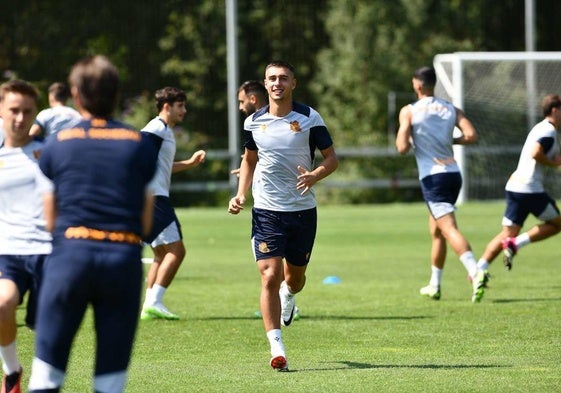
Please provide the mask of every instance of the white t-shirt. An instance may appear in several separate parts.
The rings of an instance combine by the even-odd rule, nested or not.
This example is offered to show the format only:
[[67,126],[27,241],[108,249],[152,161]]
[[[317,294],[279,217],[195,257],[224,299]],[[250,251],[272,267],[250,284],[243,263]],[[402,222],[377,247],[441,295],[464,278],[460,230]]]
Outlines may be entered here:
[[0,147],[0,254],[9,255],[30,255],[49,254],[51,250],[51,235],[45,228],[45,223],[42,195],[53,191],[53,186],[51,182],[41,171],[38,166],[38,159],[43,143],[35,140],[25,146],[16,148],[6,147]]
[[548,120],[544,120],[535,125],[529,133],[523,146],[517,167],[510,177],[505,187],[507,191],[523,193],[537,193],[544,192],[543,179],[543,172],[544,166],[531,157],[531,153],[536,143],[542,143],[546,148],[544,150],[548,158],[553,159],[560,151],[556,128]]
[[161,139],[161,145],[159,149],[156,173],[152,182],[155,196],[164,196],[168,197],[171,183],[171,175],[176,152],[176,143],[173,131],[161,118],[157,116],[148,123],[141,131],[154,134],[157,137]]
[[410,105],[412,116],[412,136],[414,148],[414,152],[417,163],[419,174],[419,180],[427,176],[442,173],[460,172],[459,168],[454,158],[453,149],[453,136],[456,120],[456,111],[454,105],[442,99],[435,97],[424,97]]
[[246,133],[246,147],[251,150],[257,147],[258,151],[258,162],[253,176],[252,193],[254,201],[254,207],[275,211],[298,211],[316,207],[316,202],[313,189],[303,195],[296,187],[300,173],[297,168],[301,166],[309,171],[313,170],[314,154],[316,147],[321,150],[328,148],[333,144],[330,136],[322,118],[314,109],[299,103],[294,103],[292,112],[283,117],[277,117],[270,114],[267,106],[247,118],[244,123],[244,129]]
[[67,106],[57,106],[45,109],[39,112],[35,120],[35,124],[39,125],[44,131],[44,135],[45,137],[56,134],[58,132],[64,129],[70,128],[81,119],[79,112],[72,108]]

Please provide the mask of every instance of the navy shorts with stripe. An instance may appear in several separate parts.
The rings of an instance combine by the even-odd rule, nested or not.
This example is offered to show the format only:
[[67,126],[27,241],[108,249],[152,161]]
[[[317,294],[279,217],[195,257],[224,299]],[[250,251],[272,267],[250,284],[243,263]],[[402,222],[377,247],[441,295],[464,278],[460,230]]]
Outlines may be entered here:
[[1,279],[8,279],[14,282],[18,289],[20,295],[19,304],[21,304],[26,293],[29,292],[26,309],[25,324],[32,329],[35,327],[35,323],[37,308],[37,301],[42,278],[43,266],[47,255],[0,255],[0,265]]
[[153,224],[150,235],[143,239],[148,244],[152,243],[160,233],[166,229],[171,224],[175,222],[179,231],[179,238],[183,238],[180,224],[169,197],[161,196],[155,196]]
[[279,256],[285,258],[288,263],[298,266],[304,266],[308,264],[314,244],[317,227],[317,212],[316,208],[301,211],[289,212],[279,212],[262,209],[252,208],[252,242],[254,254],[256,261]]
[[36,356],[59,370],[66,369],[72,342],[89,304],[92,304],[97,335],[97,355],[95,376],[125,370],[128,365],[138,320],[143,279],[140,244],[136,244],[86,240],[62,240],[54,246],[52,253],[45,263],[45,273],[40,292],[39,301],[40,306],[37,313],[37,331]]
[[[504,217],[513,223],[522,227],[529,214],[533,215],[537,218],[546,221],[554,218],[560,214],[559,209],[554,199],[552,199],[546,192],[538,193],[520,193],[508,191],[506,193],[506,199],[507,205],[505,210]],[[545,218],[543,213],[546,213],[546,209],[550,209],[550,210]]]

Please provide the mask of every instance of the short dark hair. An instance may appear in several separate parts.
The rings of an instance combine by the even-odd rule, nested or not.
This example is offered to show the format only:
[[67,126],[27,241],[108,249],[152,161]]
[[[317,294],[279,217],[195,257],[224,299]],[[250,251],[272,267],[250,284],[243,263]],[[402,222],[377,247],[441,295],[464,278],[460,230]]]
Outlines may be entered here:
[[288,62],[283,60],[276,60],[272,61],[266,66],[265,71],[271,67],[280,67],[288,69],[293,75],[294,76],[296,75],[296,71],[294,66]]
[[56,82],[52,84],[51,84],[49,88],[48,89],[48,93],[53,95],[54,99],[59,102],[66,102],[70,97],[70,90],[66,84],[61,82]]
[[424,86],[431,87],[435,87],[437,81],[436,74],[434,68],[426,66],[417,69],[414,73],[413,77],[421,82]]
[[542,100],[542,110],[544,117],[546,117],[550,115],[552,111],[553,108],[561,108],[561,96],[557,94],[550,94],[545,96]]
[[245,95],[253,94],[257,95],[264,100],[266,99],[268,94],[266,89],[264,85],[259,81],[255,80],[249,80],[247,81],[246,81],[239,87],[238,92],[244,91]]
[[39,93],[36,87],[30,83],[26,81],[18,79],[14,79],[6,82],[0,85],[0,102],[3,101],[7,93],[16,93],[27,96],[32,97],[37,105]]
[[182,90],[178,88],[174,87],[165,87],[156,91],[155,94],[156,106],[159,113],[161,111],[165,103],[167,103],[171,105],[176,102],[186,102],[187,98],[186,97],[186,93]]
[[117,68],[105,56],[99,55],[85,58],[79,61],[73,66],[69,76],[69,84],[77,89],[81,106],[95,117],[107,118],[111,117],[117,105],[120,82]]

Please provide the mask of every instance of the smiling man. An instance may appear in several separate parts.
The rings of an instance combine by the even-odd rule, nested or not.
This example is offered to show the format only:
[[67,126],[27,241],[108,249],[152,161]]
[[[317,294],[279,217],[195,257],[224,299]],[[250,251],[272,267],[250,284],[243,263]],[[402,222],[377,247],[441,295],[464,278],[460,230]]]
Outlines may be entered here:
[[[264,325],[271,349],[271,368],[281,371],[288,371],[288,363],[281,335],[281,325],[288,326],[293,321],[295,306],[295,294],[303,289],[306,278],[305,274],[314,244],[317,222],[316,202],[312,186],[333,172],[339,165],[330,134],[321,116],[312,108],[293,100],[293,91],[296,87],[295,68],[286,61],[273,61],[266,66],[264,83],[269,96],[269,105],[262,108],[244,121],[245,150],[240,169],[237,195],[230,200],[229,209],[230,214],[237,214],[242,210],[246,200],[246,193],[251,185],[254,202],[251,239],[255,258],[261,277],[260,306]],[[314,155],[317,147],[324,159],[314,168]]]

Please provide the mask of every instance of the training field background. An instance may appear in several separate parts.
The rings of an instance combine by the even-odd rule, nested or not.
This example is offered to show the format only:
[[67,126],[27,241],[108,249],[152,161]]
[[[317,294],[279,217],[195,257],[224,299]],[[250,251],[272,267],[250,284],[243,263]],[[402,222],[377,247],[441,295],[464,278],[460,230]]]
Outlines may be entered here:
[[[420,203],[357,206],[320,206],[318,233],[304,291],[296,297],[303,317],[282,331],[292,373],[276,373],[269,368],[269,348],[260,319],[256,317],[260,280],[249,246],[250,208],[235,217],[227,214],[226,207],[179,209],[188,255],[165,298],[166,305],[181,316],[180,321],[141,321],[129,373],[128,392],[447,392],[561,392],[561,236],[523,248],[514,261],[513,271],[505,272],[500,256],[491,267],[492,280],[481,304],[471,304],[471,288],[464,268],[450,249],[444,275],[441,301],[432,301],[418,295],[419,288],[427,284],[430,273],[426,206]],[[499,229],[504,206],[502,202],[470,203],[459,207],[457,216],[460,228],[470,241],[477,258]],[[90,312],[75,341],[64,392],[90,392],[94,342]],[[18,332],[18,347],[24,367],[24,382],[27,387],[33,351],[33,333],[20,325]],[[327,285],[321,281],[328,276],[339,276],[341,284]],[[22,326],[24,314],[20,308],[17,318]]]

